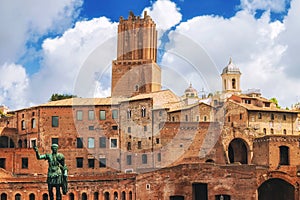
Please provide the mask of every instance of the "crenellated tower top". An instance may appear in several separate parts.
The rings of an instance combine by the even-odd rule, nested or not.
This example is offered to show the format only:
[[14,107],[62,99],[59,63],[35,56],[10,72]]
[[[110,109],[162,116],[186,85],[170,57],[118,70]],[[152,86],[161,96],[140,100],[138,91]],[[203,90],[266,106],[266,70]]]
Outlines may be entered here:
[[127,20],[120,16],[120,21],[118,27],[118,42],[117,59],[118,61],[123,60],[151,60],[156,62],[157,53],[156,55],[157,47],[157,36],[156,25],[150,16],[149,16],[145,10],[143,18],[139,16],[135,16],[133,12],[130,12]]

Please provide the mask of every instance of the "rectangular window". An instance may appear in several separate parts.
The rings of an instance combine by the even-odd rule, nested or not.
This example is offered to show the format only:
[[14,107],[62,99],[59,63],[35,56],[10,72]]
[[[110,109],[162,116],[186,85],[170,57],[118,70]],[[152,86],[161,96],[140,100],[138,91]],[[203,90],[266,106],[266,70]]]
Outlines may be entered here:
[[59,125],[59,117],[57,116],[52,116],[52,127],[58,127]]
[[94,130],[94,126],[89,126],[88,129],[90,130]]
[[110,148],[117,148],[118,146],[118,139],[112,138],[110,140]]
[[34,117],[31,121],[31,128],[35,128],[36,126],[36,121]]
[[144,126],[144,131],[147,131],[147,126]]
[[200,116],[196,116],[196,121],[199,122],[200,120]]
[[83,111],[82,110],[78,110],[76,113],[76,119],[80,121],[84,120],[83,119]]
[[77,138],[76,142],[77,146],[77,148],[83,148],[83,138]]
[[185,121],[188,121],[188,115],[185,115]]
[[141,117],[146,117],[146,108],[143,106],[141,110]]
[[77,158],[76,159],[76,164],[77,168],[83,168],[83,158],[81,157]]
[[161,153],[158,153],[157,156],[157,161],[160,162],[161,162]]
[[88,159],[88,168],[94,168],[95,163],[95,159]]
[[6,158],[0,158],[0,168],[1,168],[5,169],[6,167]]
[[25,158],[26,157],[22,158],[22,169],[28,169],[28,158],[27,157]]
[[240,120],[242,120],[243,116],[241,112],[240,115]]
[[128,127],[128,133],[131,133],[131,127]]
[[88,119],[90,120],[94,120],[95,117],[94,110],[89,110],[88,113]]
[[58,144],[59,140],[59,138],[52,138],[51,140],[51,144]]
[[158,138],[156,138],[156,144],[159,144],[160,143],[160,139]]
[[142,164],[147,164],[147,155],[146,154],[142,154]]
[[26,129],[26,124],[24,120],[22,120],[21,123],[21,129],[24,130]]
[[95,145],[95,139],[93,137],[89,137],[88,140],[88,148],[94,148],[95,147],[94,143]]
[[112,130],[118,130],[118,126],[114,126],[116,125],[112,126]]
[[100,158],[99,161],[99,167],[101,168],[105,168],[106,166],[106,158]]
[[30,141],[30,146],[31,144],[30,148],[32,148],[36,146],[37,146],[36,143],[37,139],[35,138],[31,138]]
[[100,137],[99,140],[99,147],[102,148],[106,148],[106,137]]
[[283,120],[286,120],[286,115],[283,115]]
[[127,165],[132,165],[132,156],[131,155],[127,155],[126,162],[127,160]]
[[142,149],[142,142],[140,141],[138,141],[138,149]]
[[258,113],[258,119],[262,119],[262,114],[260,113]]
[[106,118],[106,111],[104,110],[100,110],[100,120],[105,120]]
[[112,110],[112,119],[118,119],[118,110]]
[[127,150],[131,150],[131,142],[128,142],[127,145]]

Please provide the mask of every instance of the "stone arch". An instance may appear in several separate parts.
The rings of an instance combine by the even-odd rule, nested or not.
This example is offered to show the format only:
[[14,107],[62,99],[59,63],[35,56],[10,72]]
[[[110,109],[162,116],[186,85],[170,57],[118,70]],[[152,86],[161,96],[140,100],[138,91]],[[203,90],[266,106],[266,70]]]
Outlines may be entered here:
[[15,200],[21,200],[21,195],[22,194],[19,193],[15,194]]
[[29,196],[29,200],[35,200],[35,194],[33,193],[32,192]]
[[94,200],[98,200],[99,198],[99,192],[94,192],[93,197]]
[[117,200],[119,197],[118,196],[118,192],[116,191],[114,192],[114,196],[113,200]]
[[69,193],[69,200],[75,200],[75,197],[73,192]]
[[295,187],[290,183],[283,179],[279,178],[271,178],[262,183],[258,188],[258,200],[270,200],[268,199],[277,200],[293,200],[295,197]]
[[83,200],[87,200],[88,199],[87,194],[88,193],[83,192],[81,196],[81,199]]
[[104,195],[104,200],[110,200],[110,193],[109,192],[105,192]]
[[42,196],[42,200],[48,200],[48,194],[46,193],[45,192]]
[[228,148],[228,154],[229,162],[231,163],[238,162],[242,164],[248,164],[249,156],[249,147],[245,140],[244,140],[240,138],[235,138],[229,143]]
[[6,136],[0,136],[0,148],[14,148],[15,146],[14,142],[13,141],[10,137]]
[[7,200],[7,194],[6,193],[2,193],[0,197],[1,200]]
[[126,200],[126,192],[124,191],[122,191],[121,196],[121,200]]

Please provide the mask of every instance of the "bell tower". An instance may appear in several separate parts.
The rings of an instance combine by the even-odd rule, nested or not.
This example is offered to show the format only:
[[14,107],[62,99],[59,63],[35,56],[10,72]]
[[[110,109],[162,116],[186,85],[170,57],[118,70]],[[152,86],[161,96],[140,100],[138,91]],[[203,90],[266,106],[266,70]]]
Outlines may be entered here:
[[138,94],[147,93],[158,91],[161,89],[161,68],[156,64],[157,56],[157,36],[156,25],[149,15],[148,16],[145,10],[143,18],[135,16],[131,11],[127,19],[120,18],[118,29],[117,59],[112,62],[112,84],[111,93],[113,97],[130,97]]
[[231,57],[230,60],[228,64],[223,70],[222,75],[221,73],[222,81],[222,88],[223,92],[228,93],[228,92],[233,93],[239,93],[241,92],[240,85],[240,79],[241,73],[238,67],[236,67],[232,61]]

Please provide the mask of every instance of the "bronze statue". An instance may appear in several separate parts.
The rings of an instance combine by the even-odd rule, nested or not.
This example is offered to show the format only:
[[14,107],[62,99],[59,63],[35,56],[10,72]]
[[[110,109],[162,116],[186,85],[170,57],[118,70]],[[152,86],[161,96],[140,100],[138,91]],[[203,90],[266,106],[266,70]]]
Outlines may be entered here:
[[56,200],[61,200],[61,192],[60,188],[62,187],[63,194],[66,194],[68,189],[67,186],[67,165],[66,167],[65,162],[64,155],[62,154],[57,152],[58,148],[58,144],[52,144],[51,149],[52,149],[52,153],[50,154],[46,154],[40,155],[38,151],[38,149],[35,145],[34,150],[35,150],[37,159],[39,160],[43,159],[48,161],[48,175],[47,177],[48,189],[50,200],[54,200],[53,191],[53,187],[57,188],[56,189]]

